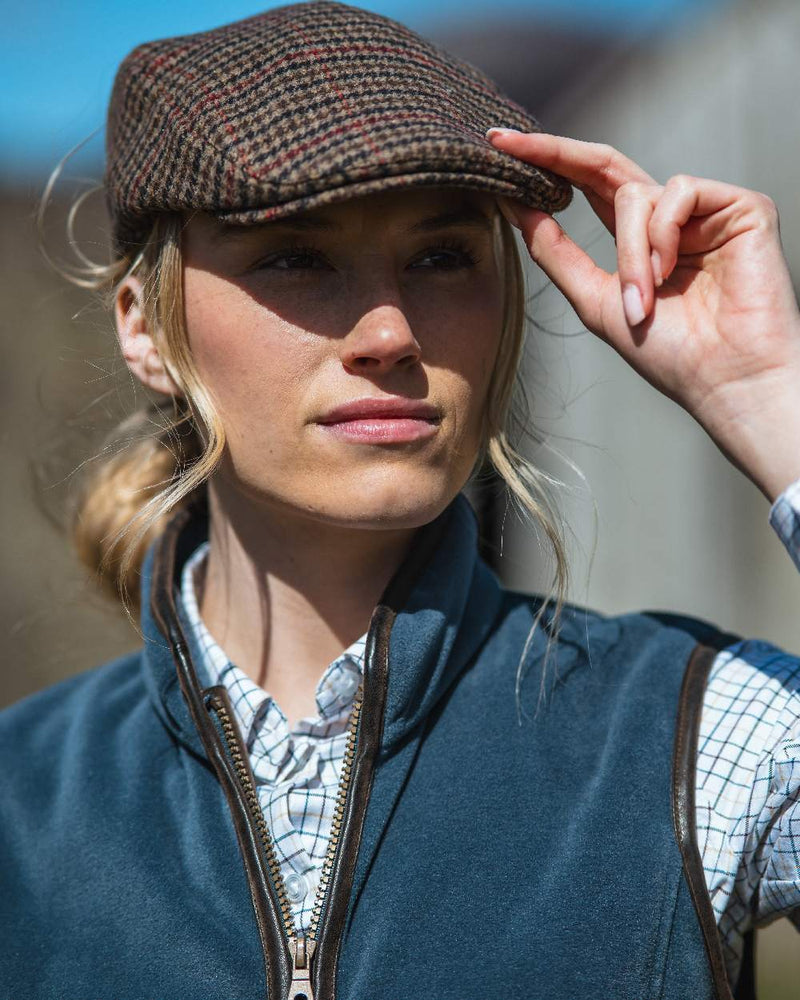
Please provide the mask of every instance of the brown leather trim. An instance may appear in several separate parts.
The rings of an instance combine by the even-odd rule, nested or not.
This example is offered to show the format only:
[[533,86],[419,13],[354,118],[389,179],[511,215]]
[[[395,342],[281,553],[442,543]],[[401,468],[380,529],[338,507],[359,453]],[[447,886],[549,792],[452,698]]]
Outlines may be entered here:
[[717,1000],[734,1000],[728,980],[716,921],[707,887],[696,834],[695,795],[696,765],[701,711],[708,674],[718,652],[715,648],[698,643],[694,648],[686,668],[680,693],[674,746],[672,776],[672,800],[673,822],[677,841],[682,855],[684,874],[703,935]]
[[[155,620],[170,644],[181,688],[191,715],[227,800],[242,855],[263,951],[268,997],[277,998],[287,995],[290,982],[290,959],[282,927],[279,908],[274,898],[258,844],[257,832],[221,735],[211,718],[203,696],[212,694],[221,698],[229,711],[234,727],[236,722],[225,688],[217,687],[202,691],[176,610],[173,591],[177,539],[190,517],[189,511],[182,511],[171,519],[158,544],[154,557],[151,593],[151,609]],[[247,761],[247,752],[242,748],[242,757]]]
[[341,841],[334,861],[329,892],[320,926],[312,972],[312,984],[315,1000],[335,1000],[337,963],[367,806],[372,785],[375,763],[381,743],[388,686],[390,634],[398,611],[405,603],[412,587],[436,547],[446,524],[446,515],[419,529],[414,538],[412,550],[391,582],[373,613],[367,638],[364,666],[364,693],[350,789],[345,806],[345,816]]

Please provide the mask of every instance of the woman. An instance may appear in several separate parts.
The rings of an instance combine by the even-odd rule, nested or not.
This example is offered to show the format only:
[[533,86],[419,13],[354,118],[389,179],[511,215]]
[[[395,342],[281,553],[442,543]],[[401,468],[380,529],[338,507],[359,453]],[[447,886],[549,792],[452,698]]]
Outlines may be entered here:
[[[175,407],[171,432],[132,441],[89,484],[76,529],[82,553],[133,601],[140,576],[143,650],[40,693],[3,713],[3,987],[13,997],[632,997],[742,997],[751,989],[750,928],[784,913],[798,922],[800,874],[797,869],[799,661],[766,644],[740,641],[688,616],[603,616],[545,599],[505,591],[477,555],[475,521],[460,491],[486,455],[561,550],[535,476],[506,437],[525,307],[512,226],[587,326],[692,415],[771,502],[773,523],[800,567],[800,316],[780,247],[776,211],[766,196],[712,180],[679,176],[662,186],[614,149],[550,135],[478,72],[382,16],[328,1],[284,7],[211,32],[142,45],[121,64],[110,104],[106,185],[113,227],[113,264],[95,275],[111,287],[122,354],[138,381]],[[618,242],[619,273],[607,275],[567,238],[550,214],[568,203],[571,183],[581,189]],[[751,694],[745,707],[729,690],[745,677]]]

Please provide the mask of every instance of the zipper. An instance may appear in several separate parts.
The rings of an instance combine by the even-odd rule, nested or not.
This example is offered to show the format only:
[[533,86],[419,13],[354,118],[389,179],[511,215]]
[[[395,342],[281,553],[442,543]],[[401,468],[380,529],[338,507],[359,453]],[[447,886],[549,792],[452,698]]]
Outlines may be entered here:
[[418,530],[414,545],[374,610],[369,627],[362,682],[356,695],[331,836],[312,913],[311,936],[295,933],[285,887],[267,826],[259,805],[248,758],[234,722],[227,692],[223,686],[202,690],[175,602],[176,556],[179,540],[207,538],[207,501],[201,493],[188,506],[171,517],[157,545],[151,569],[150,609],[157,627],[168,642],[187,709],[227,801],[243,860],[264,958],[269,1000],[314,1000],[335,1000],[338,954],[349,905],[349,899],[376,763],[380,752],[388,684],[389,640],[397,610],[404,605],[412,586],[438,544],[449,519],[441,516]]
[[[254,828],[265,859],[280,912],[277,916],[281,925],[291,971],[291,982],[286,1000],[314,1000],[312,981],[312,965],[331,881],[331,876],[343,828],[345,806],[351,783],[363,697],[363,676],[355,695],[348,725],[348,732],[328,846],[322,866],[307,935],[297,928],[273,840],[260,803],[245,749],[225,701],[215,692],[206,698],[207,708],[215,713],[219,721],[222,737],[245,799],[249,821]],[[274,906],[274,900],[270,897],[270,905]]]
[[335,1000],[337,964],[374,773],[380,753],[388,686],[389,640],[397,610],[404,605],[413,584],[428,561],[448,521],[440,516],[418,530],[413,547],[373,611],[369,626],[362,684],[356,693],[329,845],[312,911],[311,935],[298,935],[291,921],[291,910],[270,834],[258,800],[248,758],[233,717],[233,709],[224,686],[202,689],[175,601],[178,543],[186,549],[208,536],[207,498],[202,493],[170,519],[157,544],[151,568],[150,609],[155,624],[169,645],[183,698],[209,764],[216,775],[228,804],[245,870],[264,959],[269,1000],[295,1000]]

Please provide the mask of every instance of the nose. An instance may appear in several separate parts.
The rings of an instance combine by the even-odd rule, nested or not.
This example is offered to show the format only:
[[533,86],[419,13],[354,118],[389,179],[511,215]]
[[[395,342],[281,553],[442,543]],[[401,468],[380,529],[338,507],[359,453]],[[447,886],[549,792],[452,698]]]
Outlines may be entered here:
[[347,371],[363,374],[378,375],[386,373],[397,366],[410,367],[420,360],[421,348],[402,309],[395,304],[386,303],[364,312],[350,332],[341,343],[341,360]]

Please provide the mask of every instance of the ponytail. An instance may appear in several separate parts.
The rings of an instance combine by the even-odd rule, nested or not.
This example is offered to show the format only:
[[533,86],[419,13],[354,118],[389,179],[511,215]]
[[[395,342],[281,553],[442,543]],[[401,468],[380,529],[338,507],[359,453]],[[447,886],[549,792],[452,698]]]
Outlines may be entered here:
[[[71,532],[73,544],[82,563],[93,572],[102,589],[119,600],[128,611],[139,607],[139,575],[146,550],[162,529],[169,515],[181,502],[165,503],[162,496],[185,476],[185,470],[196,464],[203,450],[199,436],[193,431],[189,416],[167,418],[160,404],[153,403],[136,412],[118,426],[83,481],[80,492],[71,512]],[[190,491],[184,491],[182,501],[188,501]],[[132,534],[131,525],[138,525]]]

